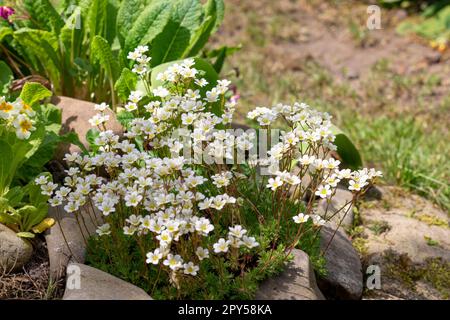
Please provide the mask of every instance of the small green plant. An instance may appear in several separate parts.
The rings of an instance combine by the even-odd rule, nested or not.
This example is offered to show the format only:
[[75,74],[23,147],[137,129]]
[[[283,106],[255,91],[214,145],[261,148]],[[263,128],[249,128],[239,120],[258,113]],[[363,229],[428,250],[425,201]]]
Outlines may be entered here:
[[51,220],[43,221],[47,216],[48,207],[47,202],[48,196],[42,194],[39,186],[34,183],[33,178],[42,172],[44,166],[51,158],[58,142],[63,141],[64,137],[59,137],[59,130],[61,126],[61,118],[60,111],[51,105],[42,105],[38,102],[52,95],[49,91],[37,83],[27,83],[23,89],[19,98],[13,102],[7,101],[5,97],[0,97],[0,165],[1,169],[0,176],[0,222],[9,226],[17,231],[19,236],[26,237],[33,237],[35,233],[40,233],[52,224]]
[[367,227],[377,235],[379,235],[391,229],[390,225],[385,221],[374,221]]
[[425,242],[426,240],[427,245],[432,246],[438,246],[439,244],[439,242],[435,240],[434,241],[431,237],[427,236],[424,236]]

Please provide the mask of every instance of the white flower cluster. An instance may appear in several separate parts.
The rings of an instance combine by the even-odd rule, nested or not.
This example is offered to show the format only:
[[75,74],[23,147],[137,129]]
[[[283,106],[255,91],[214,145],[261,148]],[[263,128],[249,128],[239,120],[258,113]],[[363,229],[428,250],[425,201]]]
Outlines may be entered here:
[[[319,112],[302,103],[296,103],[292,106],[279,104],[272,108],[260,107],[248,113],[248,118],[257,120],[261,126],[269,126],[279,118],[284,119],[292,130],[281,133],[280,142],[274,145],[268,152],[269,158],[264,161],[269,166],[269,172],[276,177],[269,179],[267,187],[274,191],[284,185],[297,186],[301,181],[298,175],[311,174],[317,184],[314,189],[315,195],[321,198],[330,198],[335,192],[338,183],[342,180],[347,179],[349,184],[348,189],[354,192],[359,192],[377,177],[381,176],[381,172],[370,169],[364,169],[357,171],[352,171],[348,169],[339,170],[340,162],[329,155],[330,151],[337,150],[334,144],[335,136],[332,132],[331,118],[329,114]],[[294,159],[300,169],[300,173],[293,174],[288,170],[280,170],[280,164],[284,159]]]
[[19,98],[14,102],[10,102],[6,101],[5,97],[0,97],[0,124],[5,126],[14,130],[18,139],[24,140],[30,138],[31,132],[35,130],[33,117],[35,116],[35,112],[29,105],[25,103]]
[[[233,196],[236,180],[243,178],[243,174],[226,166],[202,166],[205,173],[180,154],[183,144],[180,139],[174,138],[174,131],[190,139],[190,147],[195,151],[221,160],[231,158],[237,150],[246,151],[254,148],[255,133],[245,133],[237,136],[223,129],[223,125],[230,124],[236,105],[226,99],[230,82],[222,80],[201,95],[202,87],[209,85],[196,68],[194,59],[186,59],[181,63],[173,65],[156,77],[165,84],[144,94],[138,91],[131,92],[124,109],[134,115],[123,137],[116,135],[104,125],[109,119],[104,111],[109,107],[105,104],[96,105],[97,114],[89,122],[100,130],[94,144],[99,147],[95,154],[83,155],[75,153],[66,155],[65,160],[70,164],[63,186],[59,187],[43,177],[36,179],[43,193],[51,197],[49,203],[53,206],[64,206],[65,211],[77,214],[78,210],[95,207],[102,213],[105,221],[96,231],[99,236],[111,235],[118,218],[124,235],[152,240],[152,246],[146,249],[146,263],[166,267],[173,274],[197,275],[202,260],[209,258],[210,250],[217,254],[238,253],[242,250],[251,250],[259,245],[255,238],[250,236],[244,226],[228,224],[220,226],[212,222],[215,217],[226,216],[233,210],[239,210],[239,201]],[[285,186],[300,186],[305,172],[311,173],[316,182],[312,192],[323,198],[331,197],[339,181],[346,178],[349,182],[349,189],[356,193],[366,187],[380,172],[365,169],[359,171],[339,170],[339,161],[328,156],[329,150],[335,150],[329,114],[315,111],[305,104],[296,104],[292,106],[278,105],[273,108],[257,108],[249,114],[249,118],[257,120],[261,126],[268,127],[280,117],[287,121],[291,130],[282,134],[280,142],[271,147],[268,160],[253,162],[268,165],[270,173],[275,176],[268,180],[267,186],[276,194]],[[143,75],[148,72],[149,57],[145,57],[146,47],[139,47],[127,57],[136,62],[133,72]],[[300,167],[300,174],[291,173],[291,162],[284,159],[295,159]],[[301,223],[308,221],[310,215],[300,214],[294,217],[294,222]],[[324,220],[318,216],[310,216],[316,226],[324,225]],[[220,234],[222,227],[229,227],[227,237]],[[218,104],[221,109],[220,115],[212,112]],[[215,186],[210,189],[205,186]]]
[[132,72],[137,74],[140,76],[144,76],[149,72],[148,65],[151,60],[151,57],[148,57],[146,54],[149,50],[148,46],[138,46],[134,51],[129,53],[127,57],[127,58],[135,63],[133,67]]
[[[160,157],[138,146],[135,140],[142,140],[147,147],[163,154],[168,150],[172,155],[180,152],[180,142],[172,139],[172,131],[180,129],[189,134],[198,148],[203,148],[207,143],[214,145],[215,141],[226,142],[235,139],[224,131],[215,132],[216,125],[230,122],[235,104],[223,101],[230,82],[222,80],[202,98],[198,89],[208,83],[204,78],[195,78],[199,73],[193,66],[194,60],[188,59],[181,64],[174,65],[157,77],[169,84],[154,90],[150,93],[151,101],[143,107],[140,103],[144,95],[138,91],[132,91],[124,108],[135,115],[123,139],[105,128],[105,124],[109,119],[105,112],[109,105],[104,104],[96,105],[95,109],[99,111],[89,122],[100,131],[94,143],[100,148],[94,155],[67,154],[65,159],[70,167],[63,185],[59,188],[44,177],[37,178],[43,192],[52,198],[48,202],[53,206],[63,206],[66,212],[77,214],[79,210],[93,206],[100,211],[107,222],[97,228],[97,235],[104,236],[111,234],[111,215],[125,217],[122,226],[124,235],[153,238],[154,247],[146,255],[146,263],[167,266],[171,271],[195,276],[199,270],[200,261],[209,257],[208,245],[217,253],[228,250],[217,250],[217,245],[222,243],[223,238],[213,244],[215,226],[208,217],[212,214],[236,203],[236,198],[224,193],[206,197],[199,189],[209,179],[197,173],[182,156]],[[259,246],[256,239],[246,235],[246,231],[240,226],[230,227],[230,236],[224,244],[249,249]],[[211,182],[221,189],[229,186],[233,178],[233,172],[224,170],[211,177]],[[138,48],[128,56],[138,62],[134,69],[144,70],[143,65],[148,63],[148,59],[144,54],[147,48]],[[211,105],[222,99],[226,111],[222,118],[208,111]],[[170,86],[190,81],[196,88],[185,90],[181,93]],[[193,256],[188,256],[182,246],[193,247]],[[216,155],[218,145],[211,153]],[[187,246],[186,241],[193,243]],[[100,172],[108,173],[102,176]]]

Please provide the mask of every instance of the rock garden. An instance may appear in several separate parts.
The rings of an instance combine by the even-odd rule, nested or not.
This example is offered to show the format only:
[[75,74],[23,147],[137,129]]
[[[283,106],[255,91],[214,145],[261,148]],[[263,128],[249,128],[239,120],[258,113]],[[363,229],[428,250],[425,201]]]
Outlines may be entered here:
[[[0,2],[0,262],[0,299],[81,300],[298,300],[449,299],[450,289],[450,244],[448,176],[448,161],[431,155],[424,170],[408,142],[397,130],[393,133],[368,116],[368,104],[374,103],[387,114],[386,100],[375,100],[374,77],[363,79],[372,65],[395,78],[373,56],[392,57],[383,39],[361,34],[356,47],[347,40],[361,31],[355,21],[346,29],[342,20],[329,21],[348,12],[346,6],[286,1],[265,3],[257,8],[239,1],[206,0],[89,0],[71,1],[27,0]],[[417,47],[428,68],[435,68],[448,58],[442,41],[429,48],[418,38],[411,39],[388,28],[385,37],[408,48]],[[390,100],[409,107],[413,86],[425,86],[424,82],[402,82],[397,75],[395,91],[382,80]],[[444,78],[419,99],[447,105]],[[384,6],[393,25],[400,14],[417,16],[419,8],[398,9]],[[291,30],[299,16],[304,13],[304,25],[295,32]],[[335,30],[350,30],[336,43],[333,39]],[[340,108],[331,101],[340,100],[349,107]],[[356,58],[349,65],[349,47]],[[351,107],[361,104],[361,115]],[[425,123],[435,115],[423,114]],[[448,150],[448,139],[439,142]],[[255,13],[265,17],[256,23]],[[279,20],[290,21],[291,29]],[[406,136],[416,136],[413,128]]]

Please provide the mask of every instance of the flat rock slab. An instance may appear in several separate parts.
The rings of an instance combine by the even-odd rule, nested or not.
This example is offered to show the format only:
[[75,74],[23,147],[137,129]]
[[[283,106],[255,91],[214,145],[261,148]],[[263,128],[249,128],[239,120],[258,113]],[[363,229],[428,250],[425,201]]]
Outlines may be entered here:
[[0,223],[0,273],[5,272],[7,273],[19,270],[31,259],[33,251],[33,247],[28,241],[17,236],[16,232],[7,227]]
[[351,242],[344,232],[339,229],[335,232],[335,226],[325,225],[321,230],[321,248],[325,253],[327,275],[323,278],[319,278],[318,283],[319,287],[326,297],[332,299],[347,299],[356,300],[361,299],[363,290],[363,278],[361,261],[358,254],[354,248]]
[[266,280],[262,283],[256,294],[256,300],[324,300],[325,298],[317,286],[316,280],[312,266],[310,262],[309,257],[306,253],[300,250],[294,249],[292,252],[294,259],[288,263],[286,270],[277,276]]
[[[370,207],[361,209],[361,215],[365,229],[364,231],[367,238],[367,255],[379,254],[389,250],[395,251],[398,255],[407,254],[413,263],[420,264],[429,258],[441,258],[450,263],[450,229],[449,224],[450,220],[448,214],[428,201],[418,196],[402,192],[396,188],[392,187],[384,187],[383,192],[389,209],[386,210],[381,203]],[[374,227],[383,224],[385,229],[375,233]]]
[[[78,224],[75,214],[69,214],[64,211],[63,206],[49,209],[49,217],[54,218],[56,222],[55,225],[46,232],[45,237],[48,249],[50,266],[50,275],[52,279],[60,279],[64,274],[67,266],[70,261],[82,263],[85,261],[86,247],[85,239],[94,234],[97,227],[96,221],[92,211],[89,213],[82,209]],[[97,214],[97,219],[101,218]]]
[[70,263],[67,268],[66,284],[66,288],[64,293],[63,300],[152,300],[152,298],[143,290],[129,283],[100,270],[83,264],[75,263]]
[[365,298],[371,299],[386,296],[393,296],[409,300],[438,300],[447,299],[450,292],[449,288],[442,279],[450,272],[450,233],[448,213],[427,200],[417,195],[409,193],[397,187],[385,187],[381,188],[383,193],[383,202],[374,202],[369,205],[363,205],[360,209],[360,214],[364,227],[362,235],[364,242],[363,262],[366,267],[372,265],[379,266],[381,275],[381,288],[376,290],[365,291]]

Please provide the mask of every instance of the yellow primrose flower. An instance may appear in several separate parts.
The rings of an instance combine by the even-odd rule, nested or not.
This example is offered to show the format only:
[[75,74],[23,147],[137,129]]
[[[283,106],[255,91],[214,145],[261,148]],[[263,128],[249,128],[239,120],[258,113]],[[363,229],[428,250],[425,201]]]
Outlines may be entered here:
[[4,97],[0,97],[0,118],[4,119],[8,119],[13,115],[17,114],[17,110],[14,105],[6,101]]
[[20,139],[27,139],[31,136],[31,131],[34,131],[35,129],[31,120],[26,116],[22,114],[20,114],[15,120],[13,124],[16,129],[16,136]]

